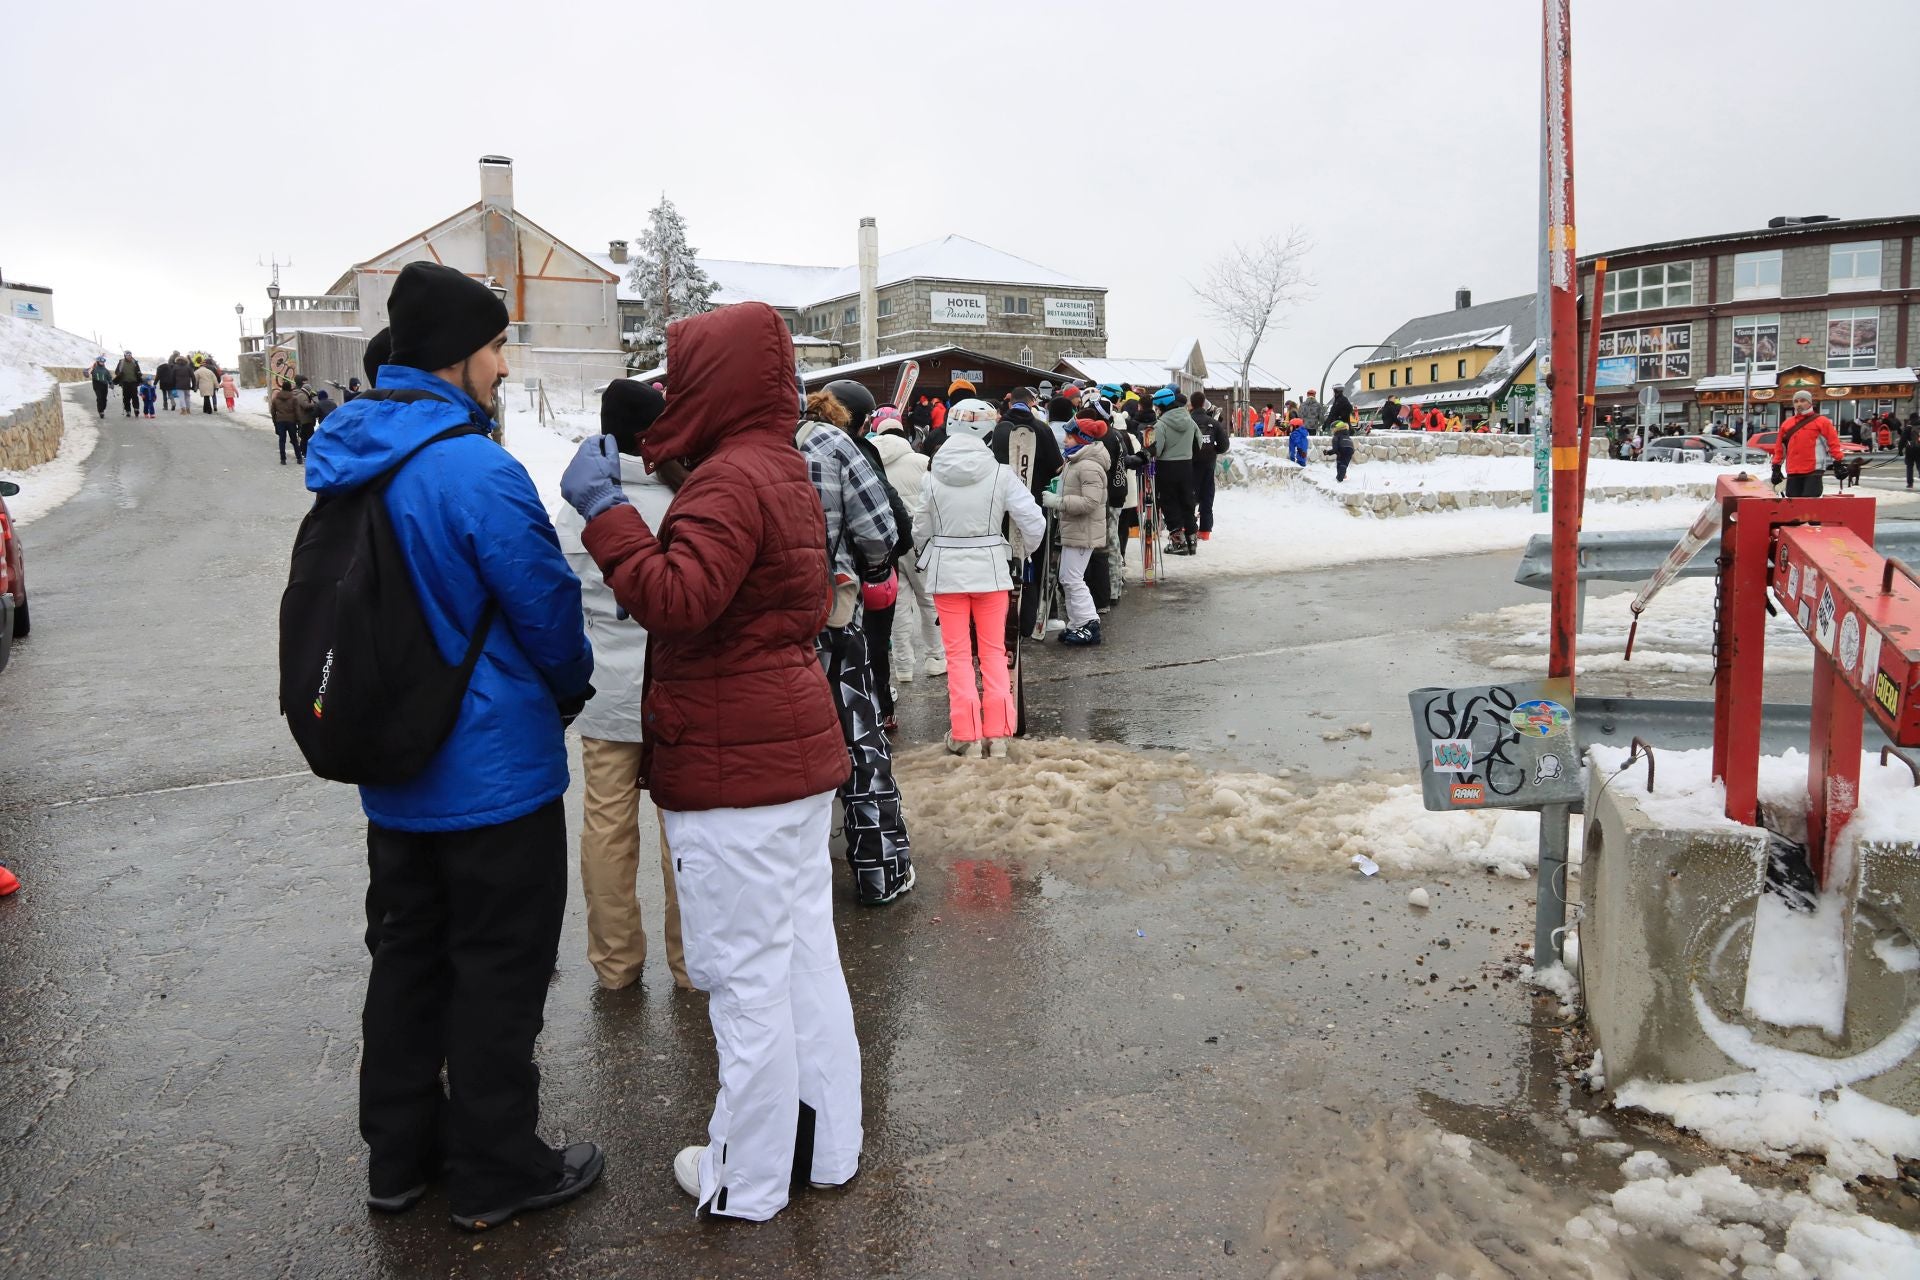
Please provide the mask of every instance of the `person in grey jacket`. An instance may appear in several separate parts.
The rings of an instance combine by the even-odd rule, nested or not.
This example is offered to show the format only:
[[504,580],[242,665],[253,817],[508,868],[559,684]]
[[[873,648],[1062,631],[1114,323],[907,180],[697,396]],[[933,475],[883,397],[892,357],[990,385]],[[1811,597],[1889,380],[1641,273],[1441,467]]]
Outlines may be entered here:
[[1168,533],[1167,554],[1189,556],[1197,553],[1193,472],[1193,456],[1199,427],[1175,388],[1167,387],[1153,394],[1154,404],[1164,409],[1156,425],[1150,451],[1155,463],[1154,480],[1156,495]]
[[810,395],[796,440],[821,501],[834,588],[833,608],[816,645],[835,700],[852,763],[851,773],[840,789],[846,847],[859,901],[866,906],[891,902],[912,889],[915,879],[908,836],[865,639],[860,592],[862,578],[883,581],[890,573],[899,533],[886,485],[852,438],[872,408],[870,396],[857,423],[846,405],[824,389]]
[[1306,397],[1299,407],[1299,415],[1309,434],[1319,434],[1325,419],[1326,407],[1318,398],[1315,389],[1309,389],[1306,393]]

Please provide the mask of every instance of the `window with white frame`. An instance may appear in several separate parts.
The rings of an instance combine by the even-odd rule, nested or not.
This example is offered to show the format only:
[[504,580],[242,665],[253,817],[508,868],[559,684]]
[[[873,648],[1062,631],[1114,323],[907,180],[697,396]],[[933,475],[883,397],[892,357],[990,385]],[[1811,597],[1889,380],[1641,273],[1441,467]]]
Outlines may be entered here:
[[1007,315],[1030,315],[1030,300],[1026,297],[1017,297],[1006,294],[1003,298],[1002,312]]
[[858,316],[857,308],[853,307],[848,307],[843,310],[842,321],[843,326],[852,326],[857,322]]
[[1607,315],[1673,306],[1692,305],[1692,261],[1610,271],[1605,278],[1602,314]]
[[892,315],[893,305],[893,300],[890,298],[884,298],[879,300],[877,307],[877,318],[888,318]]
[[1744,373],[1751,357],[1755,372],[1774,372],[1779,368],[1778,357],[1780,318],[1778,315],[1737,317],[1733,320],[1732,335],[1732,372]]
[[1734,266],[1734,299],[1781,297],[1782,250],[1736,254]]
[[1879,313],[1876,307],[1831,310],[1828,314],[1828,351],[1827,364],[1829,369],[1870,369],[1878,367],[1878,335]]
[[1830,249],[1829,292],[1876,290],[1881,287],[1881,242],[1834,244]]

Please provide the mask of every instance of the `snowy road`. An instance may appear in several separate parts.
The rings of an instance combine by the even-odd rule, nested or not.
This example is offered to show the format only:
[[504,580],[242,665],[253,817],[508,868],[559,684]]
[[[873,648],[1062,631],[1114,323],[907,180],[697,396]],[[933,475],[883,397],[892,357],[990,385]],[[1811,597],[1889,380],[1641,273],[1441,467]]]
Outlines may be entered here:
[[[473,1240],[449,1229],[438,1192],[405,1218],[369,1221],[355,1118],[364,833],[352,793],[306,775],[274,710],[275,606],[305,493],[262,432],[196,415],[154,425],[106,421],[78,494],[32,526],[36,628],[0,681],[0,845],[26,885],[0,909],[0,1275],[66,1277],[234,1276],[1053,1275],[1289,1276],[1314,1258],[1377,1276],[1486,1275],[1523,1257],[1563,1275],[1563,1226],[1619,1182],[1618,1158],[1578,1137],[1562,1096],[1570,1037],[1515,977],[1531,918],[1529,885],[1467,869],[1365,879],[1327,867],[1323,845],[1364,816],[1341,806],[1406,766],[1406,687],[1488,674],[1451,628],[1464,614],[1527,602],[1507,554],[1354,566],[1259,580],[1186,580],[1124,602],[1100,651],[1035,650],[1030,670],[1035,729],[1071,736],[960,776],[930,753],[942,692],[924,680],[903,690],[906,790],[921,876],[916,893],[886,912],[840,911],[840,937],[864,1046],[869,1135],[862,1177],[845,1194],[805,1196],[771,1225],[697,1225],[666,1164],[704,1125],[714,1066],[702,997],[674,993],[655,954],[644,986],[608,995],[592,982],[575,892],[541,1046],[546,1136],[600,1140],[609,1150],[605,1183],[576,1205]],[[1134,807],[1046,839],[1023,826],[965,821],[996,795],[1070,806],[1073,773],[1126,774]],[[1591,1275],[1694,1274],[1701,1260],[1647,1233]],[[1293,839],[1257,839],[1217,781],[1256,772],[1268,782],[1235,798],[1285,814]],[[1707,1162],[1627,1120],[1617,1125],[1685,1170]],[[1430,890],[1430,910],[1407,906],[1413,885]],[[641,877],[652,921],[659,887]]]

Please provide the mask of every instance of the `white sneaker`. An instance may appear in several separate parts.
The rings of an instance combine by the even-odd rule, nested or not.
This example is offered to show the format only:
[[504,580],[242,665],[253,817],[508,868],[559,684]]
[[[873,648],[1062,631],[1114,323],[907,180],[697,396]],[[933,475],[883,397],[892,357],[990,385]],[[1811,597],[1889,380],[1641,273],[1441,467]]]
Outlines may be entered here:
[[683,1191],[697,1199],[701,1196],[700,1173],[700,1158],[707,1149],[706,1145],[694,1145],[682,1148],[673,1161],[673,1170],[677,1184]]
[[893,672],[895,682],[901,684],[912,683],[915,679],[915,674],[913,664],[909,662],[902,665]]
[[929,677],[944,676],[947,672],[947,662],[942,656],[928,658],[924,666],[924,673]]
[[992,758],[1001,759],[1009,758],[1012,738],[994,738],[986,740],[985,747],[986,755]]

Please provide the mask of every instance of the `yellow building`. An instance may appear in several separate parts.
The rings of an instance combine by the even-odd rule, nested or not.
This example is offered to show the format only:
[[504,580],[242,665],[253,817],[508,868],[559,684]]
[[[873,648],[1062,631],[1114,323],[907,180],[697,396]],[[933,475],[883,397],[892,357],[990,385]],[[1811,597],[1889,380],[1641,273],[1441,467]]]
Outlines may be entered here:
[[1468,291],[1460,290],[1453,310],[1415,318],[1405,323],[1358,365],[1347,385],[1349,397],[1362,417],[1373,417],[1391,399],[1472,419],[1521,422],[1530,414],[1535,376],[1535,298],[1532,294],[1474,306]]

